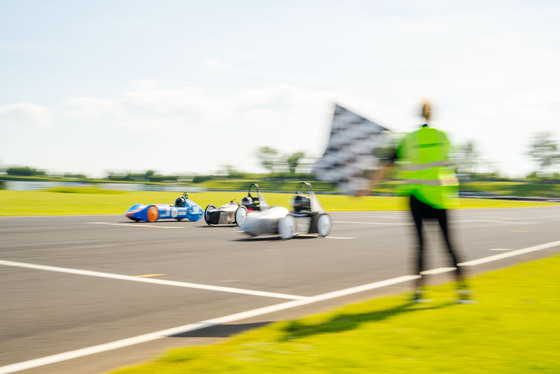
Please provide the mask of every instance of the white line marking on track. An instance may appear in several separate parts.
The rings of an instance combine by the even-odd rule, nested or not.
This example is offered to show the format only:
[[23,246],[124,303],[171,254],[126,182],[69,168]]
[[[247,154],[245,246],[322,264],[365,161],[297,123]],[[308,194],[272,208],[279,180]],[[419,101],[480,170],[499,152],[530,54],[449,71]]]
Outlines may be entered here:
[[0,260],[0,265],[33,269],[66,273],[89,276],[129,281],[179,287],[200,289],[223,292],[243,294],[257,296],[297,300],[306,299],[307,297],[277,293],[227,287],[215,286],[200,284],[149,278],[142,278],[135,276],[129,276],[125,275],[84,270],[40,265]]
[[350,224],[355,224],[374,225],[382,225],[401,226],[405,226],[412,225],[409,223],[389,222],[374,222],[354,221],[333,221],[333,223]]
[[421,274],[424,275],[432,275],[444,273],[448,272],[453,271],[457,268],[454,267],[441,267],[443,268],[438,268],[425,271],[422,271]]
[[170,226],[162,226],[158,224],[153,225],[155,224],[133,223],[120,223],[100,222],[86,222],[89,224],[108,225],[117,226],[121,226],[142,227],[156,228],[167,229],[181,229],[184,227]]
[[493,223],[497,224],[516,225],[524,225],[533,224],[536,222],[532,221],[508,221],[489,219],[470,219],[466,220],[459,220],[455,221],[459,224],[466,223]]
[[458,265],[465,266],[474,266],[503,259],[516,256],[533,252],[550,248],[560,246],[560,241],[555,241],[522,249],[510,251],[510,252],[499,254],[478,259],[461,263]]
[[[0,374],[7,374],[81,357],[138,344],[209,327],[275,312],[306,305],[339,297],[393,285],[417,279],[417,275],[408,275],[328,293],[320,295],[264,307],[204,321],[185,325],[156,332],[85,348],[0,367]],[[488,257],[462,263],[461,266],[473,266],[503,259],[558,246],[560,246],[560,241],[556,241]],[[427,272],[444,272],[443,270],[448,268],[431,269]],[[0,261],[1,265],[6,261]]]
[[492,251],[509,251],[512,249],[500,248],[493,248],[488,250]]
[[81,357],[151,341],[175,335],[235,321],[293,308],[338,297],[365,291],[384,287],[412,280],[417,278],[417,276],[403,276],[339,291],[331,292],[301,300],[295,300],[274,305],[251,310],[204,321],[185,325],[117,341],[76,350],[54,355],[0,367],[0,374],[7,374]]
[[329,239],[342,240],[348,240],[357,239],[354,237],[340,237],[328,236],[325,238]]
[[367,218],[380,219],[389,219],[402,220],[402,215],[386,215],[388,216],[380,215],[368,215]]

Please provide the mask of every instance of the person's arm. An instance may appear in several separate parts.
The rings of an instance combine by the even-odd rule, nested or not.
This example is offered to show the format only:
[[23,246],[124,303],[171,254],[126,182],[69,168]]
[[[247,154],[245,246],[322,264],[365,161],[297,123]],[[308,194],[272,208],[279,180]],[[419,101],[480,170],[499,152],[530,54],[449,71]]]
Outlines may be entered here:
[[394,161],[384,161],[380,163],[380,168],[371,174],[369,182],[368,187],[364,189],[357,192],[354,196],[364,196],[368,195],[370,190],[375,188],[381,181],[385,180],[387,175],[394,165]]

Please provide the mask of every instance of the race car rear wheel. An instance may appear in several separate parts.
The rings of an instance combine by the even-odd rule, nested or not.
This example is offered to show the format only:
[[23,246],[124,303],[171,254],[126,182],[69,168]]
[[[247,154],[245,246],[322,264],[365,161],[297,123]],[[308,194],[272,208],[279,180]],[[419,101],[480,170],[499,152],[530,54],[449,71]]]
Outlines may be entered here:
[[204,213],[204,217],[206,224],[211,225],[213,225],[212,224],[210,220],[210,214],[212,213],[211,210],[215,210],[216,208],[216,206],[212,204],[209,204],[205,209]]
[[153,205],[149,207],[147,211],[147,218],[149,222],[154,222],[158,220],[159,216],[159,211],[157,207]]
[[246,218],[248,211],[246,207],[244,206],[239,206],[235,212],[235,223],[237,226],[241,226],[244,222]]
[[281,238],[281,239],[285,240],[293,238],[295,232],[296,226],[295,218],[291,215],[287,215],[280,220],[278,226],[278,232]]
[[331,219],[329,215],[325,213],[319,215],[319,217],[317,222],[317,226],[318,234],[320,237],[324,237],[330,234],[332,227],[332,223]]

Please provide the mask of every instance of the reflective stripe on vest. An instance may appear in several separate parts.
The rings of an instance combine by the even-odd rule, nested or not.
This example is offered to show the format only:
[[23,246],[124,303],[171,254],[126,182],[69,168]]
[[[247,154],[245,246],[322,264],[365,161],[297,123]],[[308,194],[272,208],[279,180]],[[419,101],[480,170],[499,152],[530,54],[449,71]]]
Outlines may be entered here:
[[405,164],[401,166],[401,170],[404,171],[420,171],[428,169],[434,167],[443,167],[450,166],[450,162],[448,161],[434,161],[436,162],[432,162],[423,164]]
[[450,178],[440,179],[435,180],[429,179],[408,179],[404,181],[404,184],[414,185],[435,186],[454,186],[458,184],[458,179],[454,177]]

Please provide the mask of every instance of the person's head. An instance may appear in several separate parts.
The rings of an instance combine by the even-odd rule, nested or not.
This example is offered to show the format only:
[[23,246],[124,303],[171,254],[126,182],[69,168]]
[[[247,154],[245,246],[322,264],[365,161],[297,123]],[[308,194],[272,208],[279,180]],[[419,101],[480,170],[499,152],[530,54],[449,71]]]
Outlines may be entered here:
[[311,210],[310,209],[310,199],[306,196],[298,194],[294,197],[293,202],[294,211],[300,212],[299,211]]
[[252,209],[254,205],[253,199],[251,197],[247,196],[242,198],[241,204],[247,208],[248,209]]
[[421,116],[426,120],[424,121],[429,122],[431,118],[432,111],[430,102],[426,99],[424,99],[423,102],[421,110]]

